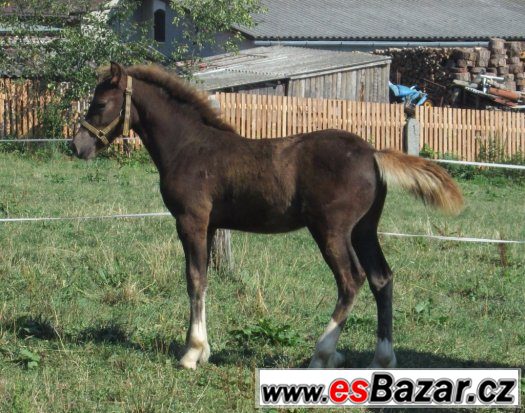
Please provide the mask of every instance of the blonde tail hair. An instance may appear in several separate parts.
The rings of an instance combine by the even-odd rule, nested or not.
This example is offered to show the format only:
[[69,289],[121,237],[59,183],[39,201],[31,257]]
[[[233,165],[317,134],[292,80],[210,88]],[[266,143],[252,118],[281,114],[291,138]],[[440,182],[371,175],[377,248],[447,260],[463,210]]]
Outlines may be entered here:
[[406,155],[397,151],[391,150],[383,150],[374,153],[382,181],[388,185],[398,186],[407,191],[417,198],[421,200],[426,204],[450,214],[457,214],[462,210],[463,204],[463,198],[460,190],[457,185],[447,172],[435,163],[426,159],[414,156]]

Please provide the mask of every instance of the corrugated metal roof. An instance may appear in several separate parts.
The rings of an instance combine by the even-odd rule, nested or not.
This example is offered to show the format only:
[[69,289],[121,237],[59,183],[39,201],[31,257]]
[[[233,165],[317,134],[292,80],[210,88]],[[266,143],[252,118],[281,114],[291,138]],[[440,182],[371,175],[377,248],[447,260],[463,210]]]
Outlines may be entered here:
[[255,16],[257,26],[253,28],[237,28],[254,39],[290,40],[299,39],[326,40],[485,40],[493,36],[511,39],[525,39],[525,0],[334,0],[263,0],[263,4],[267,7],[267,13]]
[[325,72],[340,70],[371,64],[379,64],[391,61],[389,57],[357,52],[347,52],[323,50],[308,48],[277,46],[261,47],[244,50],[236,54],[229,53],[210,57],[204,60],[206,68],[193,74],[198,87],[205,90],[217,90],[225,88],[270,81],[281,80],[303,76],[313,75]]

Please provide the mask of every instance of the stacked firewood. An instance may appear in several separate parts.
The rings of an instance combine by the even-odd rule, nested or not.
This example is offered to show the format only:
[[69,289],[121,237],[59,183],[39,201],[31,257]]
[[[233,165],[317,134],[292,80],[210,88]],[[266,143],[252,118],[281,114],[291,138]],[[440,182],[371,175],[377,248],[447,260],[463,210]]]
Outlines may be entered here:
[[454,79],[471,82],[479,81],[479,75],[484,74],[503,77],[506,88],[510,90],[525,91],[525,42],[512,41],[508,42],[502,39],[494,38],[490,40],[488,48],[479,47],[473,48],[423,48],[397,49],[376,50],[376,54],[392,56],[391,72],[390,81],[410,85],[418,84],[423,78],[446,86]]
[[504,78],[505,88],[511,90],[525,90],[524,60],[523,52],[525,46],[521,41],[505,42],[505,40],[495,38],[490,40],[488,49],[479,47],[475,48],[455,49],[452,51],[451,56],[446,65],[450,72],[452,79],[475,82],[479,80],[479,74],[485,74]]
[[417,48],[409,48],[405,49],[393,48],[375,51],[376,54],[382,54],[392,57],[390,80],[394,83],[401,83],[405,85],[413,85],[417,84],[423,79],[427,79],[439,83],[447,84],[450,80],[450,73],[445,64],[450,60],[452,49],[442,48],[427,48],[419,47]]

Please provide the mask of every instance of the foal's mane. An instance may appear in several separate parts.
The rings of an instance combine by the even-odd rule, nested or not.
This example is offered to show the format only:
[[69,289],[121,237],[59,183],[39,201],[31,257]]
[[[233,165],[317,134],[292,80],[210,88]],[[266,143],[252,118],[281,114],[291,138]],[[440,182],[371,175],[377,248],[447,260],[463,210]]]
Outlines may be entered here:
[[125,68],[126,73],[135,78],[157,86],[165,91],[169,96],[192,106],[198,113],[205,124],[224,131],[235,132],[234,128],[228,123],[220,118],[220,114],[210,104],[207,96],[203,93],[198,91],[187,82],[181,79],[176,75],[168,72],[164,69],[155,65],[136,65]]

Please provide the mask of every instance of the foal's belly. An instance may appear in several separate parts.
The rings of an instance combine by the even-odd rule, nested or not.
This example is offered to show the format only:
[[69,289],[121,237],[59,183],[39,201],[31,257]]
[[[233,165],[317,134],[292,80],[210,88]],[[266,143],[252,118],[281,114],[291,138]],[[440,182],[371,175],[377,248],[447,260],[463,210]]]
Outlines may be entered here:
[[291,221],[283,222],[260,223],[248,222],[241,222],[237,221],[235,222],[224,222],[220,225],[216,226],[219,228],[236,230],[254,233],[267,234],[282,233],[294,231],[304,227],[304,223],[298,221],[290,222]]
[[302,228],[305,224],[300,213],[300,209],[293,204],[285,207],[282,206],[254,204],[249,205],[246,203],[240,205],[235,204],[226,204],[214,209],[211,216],[210,224],[215,227],[229,229],[258,233],[279,233],[293,231]]

